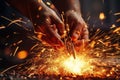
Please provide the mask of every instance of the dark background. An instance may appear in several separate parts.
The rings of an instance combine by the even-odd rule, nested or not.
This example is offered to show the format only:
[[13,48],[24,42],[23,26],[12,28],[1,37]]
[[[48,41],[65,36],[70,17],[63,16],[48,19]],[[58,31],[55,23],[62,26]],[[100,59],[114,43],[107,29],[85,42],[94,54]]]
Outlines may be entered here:
[[[117,25],[115,26],[120,26],[120,22],[116,22],[116,20],[120,18],[120,14],[119,16],[115,16],[114,14],[120,12],[120,0],[80,0],[81,2],[81,7],[84,19],[88,22],[89,25],[90,23],[90,26],[95,25],[95,27],[101,27],[101,22],[99,18],[99,16],[100,12],[104,12],[104,13],[106,17],[107,18],[103,21],[104,23],[104,25],[103,30],[107,28],[108,30],[110,26],[110,25],[115,24]],[[88,20],[86,19],[90,16],[91,17],[90,20]]]

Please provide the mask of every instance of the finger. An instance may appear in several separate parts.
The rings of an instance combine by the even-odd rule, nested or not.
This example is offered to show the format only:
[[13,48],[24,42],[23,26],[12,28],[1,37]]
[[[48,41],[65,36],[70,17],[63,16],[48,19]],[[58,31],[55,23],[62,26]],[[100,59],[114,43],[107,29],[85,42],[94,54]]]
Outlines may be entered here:
[[82,29],[82,25],[78,23],[72,26],[75,27],[71,30],[73,30],[71,33],[71,37],[73,41],[77,41],[81,34]]
[[89,33],[87,27],[87,25],[84,25],[84,26],[81,30],[80,36],[79,36],[78,40],[77,40],[74,42],[76,50],[78,51],[82,51],[85,50],[87,45],[88,45],[89,41]]
[[82,39],[89,40],[89,33],[87,25],[86,24],[84,28],[83,26],[82,32],[82,36],[83,34]]
[[88,45],[88,40],[83,39],[81,40],[76,40],[78,41],[74,42],[75,48],[77,51],[81,51],[85,50],[87,45]]
[[63,44],[63,43],[61,39],[59,34],[50,27],[54,26],[56,25],[52,25],[44,24],[45,25],[41,25],[40,30],[46,35],[43,35],[41,39],[45,41],[52,46],[61,46],[62,48]]
[[55,15],[51,17],[51,18],[53,22],[54,25],[55,23],[57,30],[58,28],[58,32],[61,36],[65,34],[65,29],[64,24],[60,18],[55,14]]
[[63,43],[60,36],[57,32],[56,26],[55,25],[51,25],[51,18],[49,16],[47,17],[48,16],[44,17],[41,23],[38,25],[41,25],[36,28],[37,30],[38,31],[43,33],[41,34],[45,34],[41,36],[41,40],[46,42],[52,46],[61,46],[62,48],[63,44]]
[[80,18],[76,18],[79,16],[73,15],[69,15],[71,16],[67,16],[68,21],[67,21],[69,25],[70,33],[70,35],[73,41],[75,41],[79,38],[81,31],[82,26],[78,19]]

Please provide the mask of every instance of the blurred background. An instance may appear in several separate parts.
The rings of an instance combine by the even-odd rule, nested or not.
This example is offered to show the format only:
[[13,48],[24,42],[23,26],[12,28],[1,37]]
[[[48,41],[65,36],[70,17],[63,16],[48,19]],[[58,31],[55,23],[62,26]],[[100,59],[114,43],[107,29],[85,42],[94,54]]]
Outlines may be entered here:
[[[33,26],[29,19],[28,19],[12,8],[8,6],[8,5],[4,0],[0,0],[0,65],[2,65],[6,66],[7,63],[7,66],[12,65],[18,63],[24,62],[24,61],[30,54],[29,52],[32,46],[33,46],[38,42],[34,39],[32,39],[29,37],[34,35],[34,33]],[[87,23],[89,27],[89,29],[94,28],[94,30],[98,29],[99,28],[104,31],[106,31],[110,30],[110,27],[113,26],[120,27],[120,0],[80,0],[81,4],[81,9],[83,18],[84,18]],[[12,21],[14,21],[15,20],[21,20],[16,23],[18,24],[8,24]],[[21,53],[23,54],[25,55],[21,55]],[[92,33],[92,31],[89,32]],[[49,0],[44,0],[47,1]],[[23,22],[20,22],[21,21]],[[3,66],[0,66],[1,67]]]
[[[120,14],[117,15],[117,13],[120,13],[120,7],[119,3],[120,5],[120,0],[91,0],[93,1],[89,0],[80,0],[81,2],[81,7],[84,19],[89,23],[87,24],[91,24],[90,25],[89,27],[93,26],[93,25],[98,28],[99,26],[99,28],[103,28],[103,30],[108,29],[109,31],[109,27],[113,24],[117,25],[115,26],[120,26]],[[101,25],[101,21],[102,23],[104,25]]]

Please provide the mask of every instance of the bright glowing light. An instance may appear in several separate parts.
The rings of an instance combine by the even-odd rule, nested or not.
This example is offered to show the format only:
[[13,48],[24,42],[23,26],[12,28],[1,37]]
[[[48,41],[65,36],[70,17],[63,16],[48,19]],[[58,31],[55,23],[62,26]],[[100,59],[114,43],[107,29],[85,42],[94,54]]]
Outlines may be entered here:
[[26,58],[28,54],[27,51],[23,50],[23,51],[18,52],[17,57],[20,59],[25,59]]
[[62,65],[65,71],[73,74],[81,75],[88,70],[91,70],[91,67],[88,61],[84,59],[86,58],[82,57],[77,57],[75,60],[72,56],[68,58],[67,58],[64,60]]
[[46,2],[46,4],[50,6],[52,4],[50,2]]
[[105,19],[105,15],[102,11],[99,16],[100,21],[101,20],[104,20]]
[[81,68],[84,67],[85,63],[84,62],[79,60],[80,59],[73,59],[73,57],[71,57],[67,59],[63,64],[63,66],[64,64],[66,69],[70,70],[70,72],[79,73],[81,72]]

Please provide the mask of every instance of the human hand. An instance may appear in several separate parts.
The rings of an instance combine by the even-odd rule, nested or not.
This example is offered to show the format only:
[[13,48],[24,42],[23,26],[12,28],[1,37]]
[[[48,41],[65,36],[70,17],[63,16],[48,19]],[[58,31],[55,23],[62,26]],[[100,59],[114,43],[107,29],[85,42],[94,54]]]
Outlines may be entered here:
[[75,46],[79,48],[79,50],[81,46],[84,46],[88,43],[89,39],[89,34],[86,23],[85,22],[81,16],[81,14],[75,11],[74,11],[70,10],[72,11],[67,11],[66,14],[66,20],[69,25],[70,31],[70,35],[72,39],[73,43],[74,41]]
[[43,41],[47,42],[50,46],[59,46],[57,47],[63,46],[63,41],[62,43],[61,37],[64,33],[64,25],[60,18],[58,16],[53,10],[46,6],[44,2],[41,0],[5,0],[13,7],[17,9],[15,10],[17,10],[22,14],[30,19],[33,24],[35,31],[36,32],[39,34],[40,31],[43,34],[41,38],[39,37],[42,41],[43,43]]
[[58,48],[63,46],[64,45],[62,39],[61,41],[61,37],[64,33],[64,25],[62,21],[56,13],[51,9],[46,6],[44,7],[42,7],[42,9],[38,11],[35,11],[38,13],[34,13],[32,18],[33,20],[34,25],[35,23],[34,27],[35,25],[35,31],[37,32],[41,32],[43,34],[40,38],[41,40],[47,42],[48,44],[49,45],[53,47],[57,47]]

